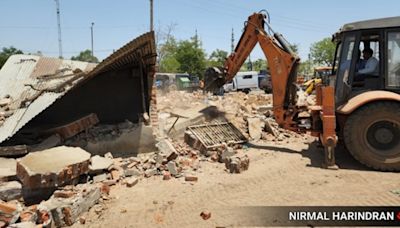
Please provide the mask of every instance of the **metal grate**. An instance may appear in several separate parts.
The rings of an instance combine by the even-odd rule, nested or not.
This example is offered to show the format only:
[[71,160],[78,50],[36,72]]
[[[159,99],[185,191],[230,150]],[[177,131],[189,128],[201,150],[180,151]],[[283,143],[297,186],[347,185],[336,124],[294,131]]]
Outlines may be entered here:
[[210,149],[221,146],[223,143],[230,144],[238,144],[247,142],[246,138],[232,123],[226,122],[221,123],[217,123],[189,126],[188,129],[203,145],[206,149]]

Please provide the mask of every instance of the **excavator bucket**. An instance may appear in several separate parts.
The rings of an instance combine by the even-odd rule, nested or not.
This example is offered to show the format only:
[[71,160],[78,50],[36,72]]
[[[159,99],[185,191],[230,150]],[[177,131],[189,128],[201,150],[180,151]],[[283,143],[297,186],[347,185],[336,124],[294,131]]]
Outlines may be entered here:
[[204,91],[209,92],[211,92],[215,94],[219,93],[220,90],[225,83],[225,77],[223,72],[224,72],[222,67],[211,67],[206,70],[204,77]]

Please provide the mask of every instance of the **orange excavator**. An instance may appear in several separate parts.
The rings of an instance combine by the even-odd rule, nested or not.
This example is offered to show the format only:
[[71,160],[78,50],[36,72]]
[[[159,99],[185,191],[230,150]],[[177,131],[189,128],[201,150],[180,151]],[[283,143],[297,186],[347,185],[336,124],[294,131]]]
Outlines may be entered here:
[[[267,59],[270,70],[273,93],[273,110],[276,122],[283,128],[298,132],[302,132],[311,131],[314,135],[319,136],[322,143],[325,149],[325,166],[330,167],[335,167],[335,162],[334,151],[337,141],[335,129],[334,90],[332,86],[324,86],[317,90],[319,100],[316,106],[311,107],[303,106],[298,106],[296,101],[297,91],[296,83],[297,71],[300,62],[300,58],[292,51],[289,44],[280,33],[274,33],[268,22],[266,22],[267,14],[262,12],[251,15],[245,25],[244,31],[234,51],[226,61],[223,67],[219,68],[215,67],[207,69],[205,75],[205,90],[210,91],[215,91],[234,77],[257,43],[259,44]],[[312,113],[305,117],[301,113]],[[272,35],[265,30],[266,25],[269,31]]]
[[[393,27],[400,27],[399,21],[400,17],[353,23],[345,25],[334,37],[337,47],[332,71],[333,81],[320,83],[316,87],[316,104],[312,106],[297,103],[297,95],[298,85],[296,85],[297,71],[301,59],[292,51],[289,44],[281,34],[274,32],[270,25],[268,13],[261,11],[251,15],[245,24],[244,31],[234,51],[225,62],[223,67],[213,67],[206,70],[204,77],[204,87],[206,91],[216,92],[228,81],[232,80],[255,46],[258,43],[266,57],[270,70],[272,86],[274,118],[280,127],[301,133],[309,132],[313,135],[318,137],[324,148],[325,155],[324,164],[326,168],[338,168],[335,164],[335,149],[339,137],[347,136],[344,140],[346,147],[355,158],[367,166],[380,170],[400,170],[400,97],[398,93],[400,88],[400,76],[394,71],[393,87],[388,91],[384,83],[374,85],[382,88],[369,88],[366,82],[364,87],[357,86],[353,82],[356,75],[357,48],[349,49],[361,44],[365,47],[376,42],[389,42],[383,37],[378,38],[374,34],[382,35],[384,30],[392,31]],[[383,69],[392,69],[381,62],[381,77],[387,77]],[[383,107],[372,117],[367,116],[375,107]],[[400,60],[400,51],[388,63]],[[383,59],[385,50],[381,49],[378,53]],[[393,39],[400,38],[400,34],[394,33]],[[392,45],[400,45],[395,39]]]

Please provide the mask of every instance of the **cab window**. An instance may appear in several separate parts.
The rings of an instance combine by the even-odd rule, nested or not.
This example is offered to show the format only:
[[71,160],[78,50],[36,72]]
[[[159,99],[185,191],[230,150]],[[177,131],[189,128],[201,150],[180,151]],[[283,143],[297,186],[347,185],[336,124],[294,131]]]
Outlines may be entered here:
[[387,55],[387,86],[389,87],[393,87],[400,88],[400,32],[389,32],[388,34]]

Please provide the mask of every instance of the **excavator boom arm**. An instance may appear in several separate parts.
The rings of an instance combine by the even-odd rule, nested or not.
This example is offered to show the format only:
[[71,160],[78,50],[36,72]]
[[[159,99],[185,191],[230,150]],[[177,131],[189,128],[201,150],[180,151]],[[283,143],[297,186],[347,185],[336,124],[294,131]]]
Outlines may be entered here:
[[[216,92],[227,82],[233,79],[258,42],[266,57],[270,71],[271,76],[273,100],[273,111],[276,122],[282,127],[290,130],[303,132],[307,130],[316,136],[319,136],[322,143],[325,147],[325,163],[329,166],[334,165],[334,150],[337,139],[335,131],[335,124],[334,91],[332,87],[319,85],[317,88],[317,101],[315,106],[298,105],[296,100],[297,98],[297,90],[296,86],[297,70],[300,60],[297,56],[291,49],[289,45],[282,35],[274,32],[272,36],[264,30],[266,24],[271,32],[271,27],[265,22],[266,16],[261,13],[255,13],[248,18],[244,31],[234,51],[225,62],[224,66],[219,68],[215,67],[207,69],[204,79],[205,83],[205,90]],[[299,113],[308,113],[305,117]]]
[[[287,43],[280,34],[274,34],[274,36],[270,36],[264,29],[266,16],[261,13],[255,13],[249,17],[247,22],[246,22],[244,31],[234,51],[225,62],[223,69],[215,69],[213,73],[218,70],[218,76],[212,75],[213,79],[206,79],[206,83],[211,82],[219,85],[215,87],[220,87],[228,81],[232,80],[252,51],[257,43],[260,45],[266,57],[270,69],[273,92],[273,103],[275,119],[279,125],[288,128],[294,124],[285,117],[285,109],[288,109],[290,105],[294,105],[296,98],[295,94],[296,88],[292,85],[296,78],[298,65],[300,60],[291,50]],[[211,86],[206,84],[206,88]]]

